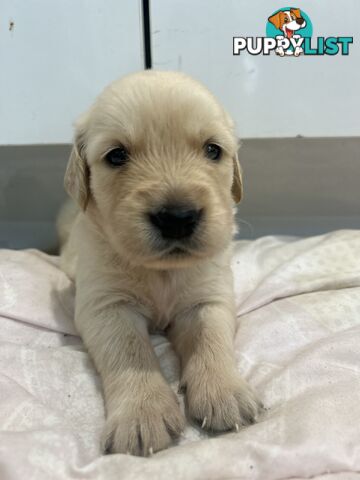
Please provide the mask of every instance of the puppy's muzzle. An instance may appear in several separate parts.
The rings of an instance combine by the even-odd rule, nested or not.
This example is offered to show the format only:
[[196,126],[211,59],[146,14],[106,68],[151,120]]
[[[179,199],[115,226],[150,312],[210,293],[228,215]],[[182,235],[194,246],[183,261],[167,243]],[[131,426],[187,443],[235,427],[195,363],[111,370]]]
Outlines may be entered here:
[[149,214],[149,218],[151,223],[161,234],[164,239],[184,239],[190,237],[194,232],[202,217],[202,210],[197,210],[191,206],[167,205],[154,212]]

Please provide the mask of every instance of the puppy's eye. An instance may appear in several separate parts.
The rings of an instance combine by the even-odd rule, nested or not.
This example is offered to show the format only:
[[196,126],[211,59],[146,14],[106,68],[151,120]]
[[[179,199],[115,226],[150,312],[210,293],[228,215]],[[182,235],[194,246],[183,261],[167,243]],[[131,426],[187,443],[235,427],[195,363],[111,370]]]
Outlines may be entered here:
[[214,160],[219,160],[222,154],[222,150],[221,147],[213,143],[207,143],[204,148],[206,156],[210,159],[216,161]]
[[110,166],[115,167],[119,167],[125,164],[127,161],[129,157],[129,153],[125,147],[121,146],[119,147],[114,149],[108,152],[105,157],[105,160]]

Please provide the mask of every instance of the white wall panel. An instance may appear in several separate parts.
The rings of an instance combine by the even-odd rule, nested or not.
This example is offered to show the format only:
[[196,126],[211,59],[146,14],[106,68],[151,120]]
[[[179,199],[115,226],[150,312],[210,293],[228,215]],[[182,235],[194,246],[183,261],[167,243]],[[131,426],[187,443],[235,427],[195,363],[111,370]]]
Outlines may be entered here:
[[72,123],[89,105],[106,84],[119,76],[143,68],[143,45],[140,0],[0,0],[0,144],[69,143],[72,138]]
[[313,36],[354,36],[354,44],[350,46],[350,55],[281,58],[273,54],[268,57],[262,55],[252,56],[246,53],[239,56],[232,56],[232,36],[264,36],[268,16],[281,7],[288,6],[273,0],[152,0],[151,7],[153,62],[154,68],[180,70],[190,74],[201,80],[219,97],[236,120],[240,136],[251,138],[308,136],[312,137],[343,136],[358,136],[360,132],[359,114],[360,106],[360,49],[358,40],[360,30],[358,18],[359,0],[326,0],[319,1],[307,0],[295,2],[294,6],[304,10],[309,16],[313,24]]

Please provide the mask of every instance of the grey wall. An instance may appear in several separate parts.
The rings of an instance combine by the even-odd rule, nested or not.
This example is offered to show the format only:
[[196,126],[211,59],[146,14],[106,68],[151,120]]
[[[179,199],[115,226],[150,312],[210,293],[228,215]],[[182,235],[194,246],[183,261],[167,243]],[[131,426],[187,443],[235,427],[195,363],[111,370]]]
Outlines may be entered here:
[[290,139],[269,139],[244,141],[240,156],[244,171],[245,182],[245,192],[244,201],[239,205],[238,217],[247,221],[252,225],[242,224],[242,236],[256,237],[272,233],[295,235],[313,235],[336,229],[347,228],[360,228],[360,138],[294,138]]
[[[360,228],[360,138],[338,138],[318,139],[296,138],[292,139],[261,139],[245,140],[240,151],[240,157],[244,172],[245,197],[239,208],[237,217],[241,228],[240,237],[253,238],[268,234],[310,235],[343,228]],[[53,145],[49,146],[32,146],[0,147],[0,247],[17,248],[37,247],[52,252],[56,246],[56,236],[54,226],[56,214],[65,196],[63,189],[63,176],[70,149],[70,145]]]
[[34,247],[52,251],[57,245],[54,223],[58,209],[65,197],[63,189],[63,179],[65,166],[70,150],[70,145],[55,145],[51,146],[22,146],[0,147],[0,247],[15,248],[23,248]]

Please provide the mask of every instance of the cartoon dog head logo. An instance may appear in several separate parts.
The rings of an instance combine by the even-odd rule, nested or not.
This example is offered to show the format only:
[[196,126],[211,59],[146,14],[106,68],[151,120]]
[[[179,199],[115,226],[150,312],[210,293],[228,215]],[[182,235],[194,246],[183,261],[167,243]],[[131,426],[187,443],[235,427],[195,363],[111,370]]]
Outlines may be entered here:
[[290,7],[285,7],[275,12],[268,18],[267,31],[267,35],[278,40],[284,39],[283,44],[278,47],[275,51],[279,56],[290,55],[298,56],[305,51],[302,49],[302,41],[297,41],[304,37],[311,37],[312,31],[312,27],[311,22],[306,13],[298,8]]
[[293,9],[278,12],[269,17],[268,21],[272,23],[277,29],[282,31],[287,38],[291,38],[297,30],[304,28],[306,25],[306,21],[301,15],[300,9],[292,8]]

